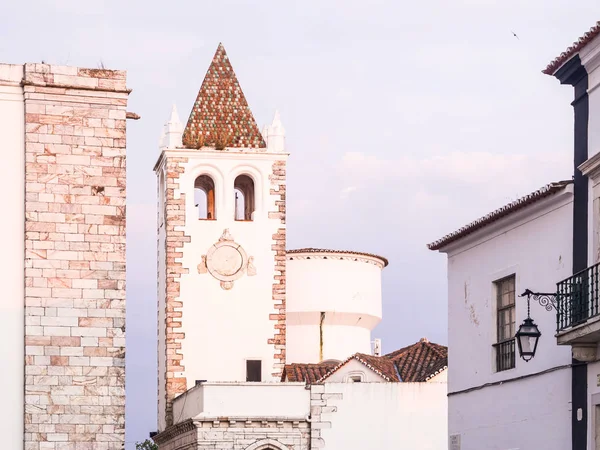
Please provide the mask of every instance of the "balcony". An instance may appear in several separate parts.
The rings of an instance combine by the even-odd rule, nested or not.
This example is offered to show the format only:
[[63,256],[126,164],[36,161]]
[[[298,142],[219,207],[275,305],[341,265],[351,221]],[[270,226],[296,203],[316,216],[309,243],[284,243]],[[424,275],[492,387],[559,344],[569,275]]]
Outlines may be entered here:
[[587,344],[594,345],[600,341],[600,310],[599,306],[600,288],[600,262],[558,283],[556,295],[557,303],[557,344],[562,345]]

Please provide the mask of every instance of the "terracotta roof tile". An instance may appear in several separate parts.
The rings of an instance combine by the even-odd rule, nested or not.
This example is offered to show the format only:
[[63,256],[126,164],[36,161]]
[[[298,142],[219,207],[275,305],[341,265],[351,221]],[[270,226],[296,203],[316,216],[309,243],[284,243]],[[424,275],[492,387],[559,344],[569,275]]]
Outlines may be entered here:
[[516,200],[482,217],[427,245],[430,250],[438,250],[450,243],[460,239],[510,214],[542,199],[552,195],[562,190],[568,185],[572,184],[573,180],[566,180],[548,184],[534,192]]
[[587,44],[598,35],[600,34],[600,20],[587,32],[576,41],[568,48],[552,61],[542,72],[548,75],[553,75],[560,67],[577,53]]
[[220,150],[226,147],[243,148],[265,148],[266,144],[260,132],[237,79],[223,45],[219,44],[218,48],[209,67],[193,107],[183,134],[183,143],[186,148],[199,148],[205,146],[215,147]]
[[336,367],[337,363],[333,362],[325,362],[317,364],[304,364],[300,363],[294,364],[286,364],[282,374],[281,381],[296,382],[305,382],[308,384],[313,384],[331,370]]
[[447,365],[448,352],[447,347],[437,344],[431,343],[426,339],[422,339],[417,343],[384,356],[384,358],[388,358],[394,363],[403,382],[425,382],[427,378]]
[[392,382],[424,382],[447,367],[448,361],[448,354],[447,347],[430,342],[426,339],[421,339],[419,342],[383,356],[376,356],[359,353],[353,355],[339,364],[324,363],[318,364],[290,364],[285,366],[282,381],[304,381],[308,384],[320,384],[352,360],[356,360],[364,365],[387,381]]

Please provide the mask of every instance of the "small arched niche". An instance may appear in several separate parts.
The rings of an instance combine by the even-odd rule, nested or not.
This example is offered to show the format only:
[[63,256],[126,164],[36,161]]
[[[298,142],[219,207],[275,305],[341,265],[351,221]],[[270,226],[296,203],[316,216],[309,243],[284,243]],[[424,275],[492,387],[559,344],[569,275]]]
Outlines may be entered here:
[[234,184],[235,204],[234,217],[236,221],[252,221],[254,217],[255,205],[255,191],[253,179],[249,176],[244,174],[245,175],[240,175],[235,179]]
[[196,178],[194,185],[194,200],[198,213],[198,218],[201,220],[216,220],[215,201],[215,187],[213,179],[207,175],[201,175]]

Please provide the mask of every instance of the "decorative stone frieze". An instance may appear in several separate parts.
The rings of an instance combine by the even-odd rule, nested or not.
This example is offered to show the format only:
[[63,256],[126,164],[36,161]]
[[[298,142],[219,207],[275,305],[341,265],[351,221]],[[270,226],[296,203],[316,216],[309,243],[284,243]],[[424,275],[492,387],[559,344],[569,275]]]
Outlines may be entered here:
[[263,418],[255,417],[205,417],[192,419],[170,427],[153,438],[158,445],[160,450],[200,449],[260,450],[268,448],[282,450],[310,450],[311,431],[308,423],[302,419],[268,417]]

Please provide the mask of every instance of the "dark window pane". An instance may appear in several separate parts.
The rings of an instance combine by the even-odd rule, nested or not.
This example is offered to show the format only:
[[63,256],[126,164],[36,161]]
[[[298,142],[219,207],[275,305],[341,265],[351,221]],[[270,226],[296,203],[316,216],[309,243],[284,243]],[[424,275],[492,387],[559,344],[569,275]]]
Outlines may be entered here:
[[251,382],[261,382],[261,360],[247,360],[247,374],[246,381]]

